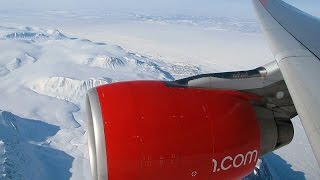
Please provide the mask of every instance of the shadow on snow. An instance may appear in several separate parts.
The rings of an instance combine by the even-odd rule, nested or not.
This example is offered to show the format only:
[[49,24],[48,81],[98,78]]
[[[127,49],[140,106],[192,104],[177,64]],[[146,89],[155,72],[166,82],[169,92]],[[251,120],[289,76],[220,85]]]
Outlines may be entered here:
[[255,169],[255,173],[253,173],[243,179],[246,180],[262,180],[268,179],[266,180],[295,179],[306,179],[305,177],[305,173],[292,169],[292,165],[289,164],[283,159],[278,155],[274,153],[270,153],[262,157],[262,162],[259,167]]
[[70,179],[71,175],[70,169],[74,158],[62,151],[51,148],[49,144],[46,140],[50,137],[54,136],[60,129],[58,126],[52,125],[41,121],[22,118],[5,111],[0,111],[0,179],[48,179],[46,180],[55,179],[62,179],[60,180]]

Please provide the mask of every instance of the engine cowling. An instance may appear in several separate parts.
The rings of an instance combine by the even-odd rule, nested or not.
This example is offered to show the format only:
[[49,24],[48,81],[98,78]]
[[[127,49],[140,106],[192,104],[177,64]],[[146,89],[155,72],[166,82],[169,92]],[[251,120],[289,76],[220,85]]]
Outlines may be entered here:
[[[292,124],[279,125],[272,115],[264,117],[264,114],[270,114],[268,110],[255,107],[253,104],[262,100],[258,95],[242,91],[218,89],[214,90],[168,86],[165,82],[153,81],[138,81],[117,83],[102,86],[89,90],[87,97],[88,127],[90,161],[93,179],[125,180],[148,179],[237,179],[245,176],[252,172],[259,157],[264,154],[273,150],[278,147],[291,141],[293,134]],[[286,138],[279,138],[286,134]],[[290,133],[292,128],[292,137]]]

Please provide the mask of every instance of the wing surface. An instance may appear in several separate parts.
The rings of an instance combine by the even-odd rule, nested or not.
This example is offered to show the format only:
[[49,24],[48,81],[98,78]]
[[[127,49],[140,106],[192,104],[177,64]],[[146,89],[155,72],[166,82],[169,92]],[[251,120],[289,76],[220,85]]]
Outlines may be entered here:
[[272,51],[278,64],[288,88],[307,135],[319,164],[320,164],[320,84],[319,80],[320,76],[320,20],[316,17],[310,15],[301,11],[290,5],[280,0],[252,0],[255,9],[261,24],[262,29],[268,40]]

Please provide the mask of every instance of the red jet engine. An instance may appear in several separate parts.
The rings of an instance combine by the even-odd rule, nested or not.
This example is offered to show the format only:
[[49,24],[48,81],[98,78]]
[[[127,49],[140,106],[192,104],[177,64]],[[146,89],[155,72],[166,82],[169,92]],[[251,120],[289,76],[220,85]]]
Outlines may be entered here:
[[292,124],[283,117],[279,119],[275,112],[266,105],[266,98],[257,91],[248,91],[229,89],[214,89],[186,86],[186,82],[192,81],[186,80],[173,82],[143,81],[123,82],[105,85],[91,89],[87,95],[89,151],[92,174],[94,179],[123,180],[147,180],[228,179],[238,179],[247,175],[252,172],[260,156],[289,143],[293,136]]

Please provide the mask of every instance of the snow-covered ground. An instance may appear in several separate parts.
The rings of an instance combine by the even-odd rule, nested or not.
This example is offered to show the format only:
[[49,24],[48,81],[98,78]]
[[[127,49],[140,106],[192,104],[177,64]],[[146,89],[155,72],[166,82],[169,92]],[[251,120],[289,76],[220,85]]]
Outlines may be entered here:
[[[119,81],[141,79],[172,80],[203,73],[247,69],[256,67],[274,60],[260,32],[259,27],[254,18],[230,17],[191,15],[162,12],[108,11],[97,10],[61,11],[33,11],[13,10],[15,11],[0,11],[0,171],[0,179],[90,179],[90,172],[86,136],[86,117],[84,103],[86,91],[95,86]],[[295,129],[295,138],[291,144],[264,157],[259,163],[254,173],[246,179],[320,179],[320,171],[299,119],[293,119]]]

